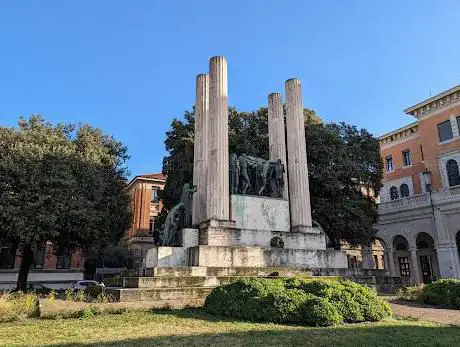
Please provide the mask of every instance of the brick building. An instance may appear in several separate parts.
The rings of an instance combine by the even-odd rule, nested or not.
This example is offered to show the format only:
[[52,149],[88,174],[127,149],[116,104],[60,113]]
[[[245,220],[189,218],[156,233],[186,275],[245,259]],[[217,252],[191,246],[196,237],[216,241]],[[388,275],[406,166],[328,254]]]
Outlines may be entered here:
[[385,256],[388,272],[394,276],[400,276],[405,283],[429,282],[437,278],[460,277],[459,247],[460,235],[460,136],[459,132],[460,118],[460,86],[456,86],[406,109],[405,113],[415,118],[415,122],[379,137],[384,170],[383,186],[380,192],[378,231],[377,236],[385,251]]
[[[82,280],[84,275],[84,258],[82,252],[78,251],[69,254],[53,255],[52,245],[49,241],[41,252],[35,252],[34,257],[34,261],[31,267],[28,279],[29,283],[40,283],[50,288],[59,289],[68,288],[73,281]],[[10,289],[15,288],[19,269],[21,261],[21,254],[13,247],[0,247],[0,289]]]
[[155,228],[155,222],[163,206],[159,198],[158,194],[160,190],[164,189],[166,178],[163,174],[159,173],[136,176],[128,185],[128,190],[132,200],[131,206],[133,213],[133,219],[132,224],[125,237],[125,241],[129,250],[131,266],[137,269],[140,268],[141,262],[148,249],[153,246],[153,232]]

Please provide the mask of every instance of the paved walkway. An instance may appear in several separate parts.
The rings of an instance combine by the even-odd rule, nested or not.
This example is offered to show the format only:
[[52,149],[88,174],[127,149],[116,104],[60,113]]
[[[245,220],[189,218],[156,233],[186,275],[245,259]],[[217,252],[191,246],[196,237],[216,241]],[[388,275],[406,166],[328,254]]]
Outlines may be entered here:
[[437,307],[407,302],[392,302],[390,304],[393,310],[393,313],[397,316],[416,318],[422,320],[434,322],[442,324],[453,325],[460,326],[460,310],[447,309],[437,308]]

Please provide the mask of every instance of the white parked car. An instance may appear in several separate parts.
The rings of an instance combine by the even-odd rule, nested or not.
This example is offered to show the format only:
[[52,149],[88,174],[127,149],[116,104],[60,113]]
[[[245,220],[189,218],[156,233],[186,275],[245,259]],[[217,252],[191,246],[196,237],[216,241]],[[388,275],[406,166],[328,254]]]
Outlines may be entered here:
[[101,287],[105,287],[105,285],[103,283],[92,280],[81,280],[74,282],[70,287],[75,291],[88,289],[86,288],[91,287],[97,287],[95,286]]

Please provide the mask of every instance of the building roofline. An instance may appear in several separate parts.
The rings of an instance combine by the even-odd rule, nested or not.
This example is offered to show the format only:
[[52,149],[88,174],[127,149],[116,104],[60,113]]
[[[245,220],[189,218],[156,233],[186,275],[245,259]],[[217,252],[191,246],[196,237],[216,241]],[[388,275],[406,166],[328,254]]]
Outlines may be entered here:
[[407,125],[389,132],[382,135],[377,138],[379,140],[381,140],[389,136],[391,136],[396,134],[402,131],[407,130],[412,128],[418,124],[418,120]]
[[146,177],[143,175],[137,175],[128,183],[127,188],[128,188],[133,185],[135,181],[140,180],[146,181],[149,182],[159,182],[164,183],[166,182],[166,178],[154,178]]
[[426,105],[458,91],[460,91],[460,85],[457,85],[447,90],[425,100],[405,109],[404,111],[406,114],[413,115],[414,111]]

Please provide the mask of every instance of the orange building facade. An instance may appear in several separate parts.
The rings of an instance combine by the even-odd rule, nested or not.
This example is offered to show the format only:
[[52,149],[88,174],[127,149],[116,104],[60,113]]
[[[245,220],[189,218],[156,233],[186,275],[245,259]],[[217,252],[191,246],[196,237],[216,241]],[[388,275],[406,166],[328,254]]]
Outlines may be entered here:
[[164,189],[167,177],[160,173],[137,175],[128,185],[128,191],[131,197],[131,205],[133,216],[132,224],[127,232],[124,240],[128,247],[131,266],[136,269],[140,269],[142,260],[145,256],[148,249],[154,246],[154,241],[153,232],[156,228],[156,220],[163,206],[159,198],[159,191]]
[[456,86],[406,109],[405,113],[415,118],[413,123],[379,137],[384,171],[383,187],[380,192],[379,217],[377,238],[385,248],[389,273],[394,276],[400,276],[405,283],[413,283],[430,282],[438,278],[460,277],[459,245],[460,239],[460,136],[459,132],[460,116],[460,86]]

